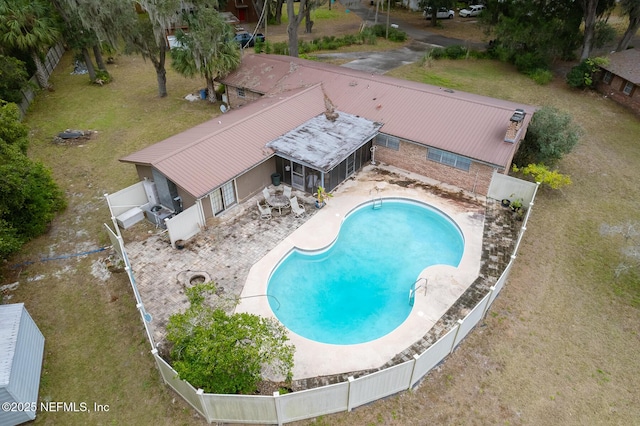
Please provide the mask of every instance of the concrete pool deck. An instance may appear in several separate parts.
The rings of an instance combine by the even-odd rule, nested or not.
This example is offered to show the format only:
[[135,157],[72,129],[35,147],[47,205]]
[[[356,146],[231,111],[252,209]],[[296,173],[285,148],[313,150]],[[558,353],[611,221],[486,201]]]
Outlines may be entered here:
[[[508,210],[500,207],[499,201],[477,197],[418,175],[386,165],[369,165],[341,185],[324,209],[318,210],[312,205],[313,200],[309,195],[294,191],[307,210],[306,217],[298,218],[291,214],[275,216],[270,220],[260,220],[255,205],[262,195],[257,195],[234,207],[208,223],[206,229],[188,241],[183,251],[172,248],[166,232],[144,221],[123,232],[137,286],[146,310],[153,318],[149,324],[154,343],[162,356],[168,359],[169,347],[166,338],[166,326],[170,315],[186,311],[189,306],[185,291],[184,273],[205,272],[219,289],[217,299],[230,303],[236,301],[244,291],[247,296],[252,287],[244,287],[251,274],[249,285],[256,285],[255,272],[264,269],[264,286],[273,267],[294,244],[303,247],[325,246],[333,240],[343,216],[352,206],[371,199],[369,191],[376,186],[381,188],[380,197],[401,196],[422,201],[442,210],[455,219],[460,227],[469,222],[478,232],[478,239],[483,240],[479,277],[427,334],[423,332],[446,305],[432,306],[430,311],[423,307],[424,291],[418,290],[412,316],[422,311],[423,317],[409,318],[418,325],[401,337],[402,343],[393,341],[396,335],[392,334],[386,339],[399,351],[386,350],[386,356],[380,356],[374,346],[367,346],[353,355],[338,356],[330,344],[322,348],[322,356],[317,360],[300,358],[292,388],[298,390],[344,381],[350,375],[358,376],[406,361],[425,350],[469,312],[495,283],[510,260],[519,227]],[[450,271],[435,268],[425,271],[431,275],[427,296],[461,290],[456,284],[440,286],[441,279],[434,274],[440,274],[448,280]],[[322,376],[325,366],[341,365],[340,374]],[[311,346],[301,340],[296,343],[299,358]],[[256,302],[265,297],[241,299],[243,310],[246,302]],[[361,361],[356,368],[347,368],[346,362]],[[378,364],[376,368],[362,370],[361,366]],[[294,232],[308,222],[304,232]],[[412,343],[411,339],[418,334],[420,338]],[[469,271],[477,272],[477,266],[472,266]],[[320,370],[312,370],[315,362]],[[271,258],[272,266],[265,266]],[[466,287],[469,282],[460,280]],[[481,228],[484,220],[484,236]]]
[[[338,345],[318,343],[289,331],[290,340],[296,347],[293,379],[338,374],[345,372],[380,368],[398,354],[423,337],[478,277],[481,262],[484,218],[483,199],[473,209],[468,202],[461,203],[454,197],[444,198],[418,187],[395,185],[383,180],[358,178],[344,183],[335,192],[333,198],[309,220],[294,231],[251,267],[236,312],[246,312],[268,317],[275,318],[266,297],[253,297],[266,294],[269,277],[276,266],[294,248],[305,250],[316,250],[326,248],[335,240],[346,215],[356,207],[378,197],[387,198],[401,198],[423,202],[439,210],[455,221],[464,236],[465,246],[461,262],[458,267],[444,266],[433,266],[423,270],[418,278],[428,278],[426,293],[422,287],[416,292],[414,305],[407,319],[397,328],[387,335],[370,342],[353,345]],[[410,281],[407,285],[407,304],[409,300]]]

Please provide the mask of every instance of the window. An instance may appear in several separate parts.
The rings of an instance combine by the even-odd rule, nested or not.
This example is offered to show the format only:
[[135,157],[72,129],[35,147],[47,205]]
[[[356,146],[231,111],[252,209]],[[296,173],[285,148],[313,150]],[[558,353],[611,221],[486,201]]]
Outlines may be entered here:
[[380,133],[375,137],[375,145],[383,146],[397,151],[399,150],[399,139],[393,136]]
[[211,202],[212,208],[214,215],[217,215],[236,202],[234,182],[233,181],[229,181],[219,188],[213,191],[210,195]]
[[236,88],[237,94],[237,96],[241,98],[245,98],[245,92],[244,88]]
[[623,93],[626,95],[630,95],[632,91],[634,86],[633,83],[627,81],[623,89]]
[[613,75],[611,72],[607,71],[606,71],[603,77],[603,81],[607,84],[610,84],[612,80]]
[[448,152],[433,148],[429,148],[427,154],[427,159],[434,161],[460,169],[465,171],[469,171],[471,163],[471,160],[467,158]]

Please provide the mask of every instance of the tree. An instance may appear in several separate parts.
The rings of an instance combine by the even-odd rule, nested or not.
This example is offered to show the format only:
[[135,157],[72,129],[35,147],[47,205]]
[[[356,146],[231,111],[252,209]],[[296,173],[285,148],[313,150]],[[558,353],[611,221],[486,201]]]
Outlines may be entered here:
[[173,345],[171,352],[172,365],[182,379],[194,386],[210,393],[231,394],[241,393],[250,394],[256,392],[258,383],[262,380],[262,369],[269,367],[290,381],[293,364],[294,346],[289,344],[286,329],[274,319],[269,319],[245,313],[227,314],[220,308],[215,308],[206,304],[204,294],[215,292],[215,286],[211,283],[197,285],[186,292],[191,306],[183,313],[175,314],[170,317],[167,327],[167,338]]
[[8,102],[19,103],[22,101],[21,89],[27,86],[29,77],[24,62],[21,61],[12,57],[0,55],[0,100],[4,100]]
[[554,107],[545,106],[536,111],[533,116],[525,137],[514,158],[514,163],[519,165],[542,164],[552,168],[563,156],[571,151],[577,143],[582,132],[580,128],[572,122],[571,116],[567,112],[562,112]]
[[593,47],[596,34],[597,23],[597,19],[609,13],[614,8],[616,4],[615,0],[579,0],[583,11],[584,27],[584,32],[582,52],[580,58],[581,61],[587,59],[590,55]]
[[640,0],[621,0],[620,3],[623,13],[629,17],[629,23],[616,49],[619,52],[627,49],[633,37],[637,32],[640,27]]
[[181,47],[173,48],[171,52],[172,62],[172,67],[181,74],[189,77],[199,74],[205,78],[208,90],[208,95],[211,102],[216,102],[214,86],[214,79],[220,76],[224,77],[240,65],[241,59],[240,49],[234,39],[234,32],[230,25],[226,24],[224,20],[216,10],[209,8],[204,8],[186,16],[189,27],[188,33],[179,30],[176,35],[176,39]]
[[26,156],[27,140],[28,131],[25,125],[20,122],[18,107],[12,103],[0,102],[0,257],[5,258],[10,254],[18,250],[24,242],[45,232],[51,220],[66,206],[62,191],[57,186],[53,180],[50,172],[42,163],[32,161]]
[[507,0],[503,1],[489,0],[486,9],[480,17],[481,22],[487,27],[487,31],[496,34],[490,50],[495,56],[502,60],[514,63],[522,73],[531,73],[538,69],[547,69],[552,62],[557,59],[572,59],[580,43],[580,27],[582,19],[582,11],[579,5],[571,0],[544,1],[530,0]]
[[289,21],[287,29],[289,50],[289,55],[293,57],[298,57],[298,33],[297,35],[298,28],[304,16],[304,12],[307,6],[306,5],[308,0],[300,0],[299,5],[298,13],[294,14],[294,4],[293,0],[287,0],[287,13]]
[[0,0],[0,44],[10,48],[18,49],[29,52],[37,68],[36,75],[41,88],[48,88],[48,77],[43,62],[43,58],[46,51],[57,42],[60,36],[60,32],[49,4],[41,0]]

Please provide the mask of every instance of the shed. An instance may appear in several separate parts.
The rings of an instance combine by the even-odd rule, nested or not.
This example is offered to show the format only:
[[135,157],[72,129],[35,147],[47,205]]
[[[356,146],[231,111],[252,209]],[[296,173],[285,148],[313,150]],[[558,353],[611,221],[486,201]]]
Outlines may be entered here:
[[27,410],[23,408],[36,408],[44,349],[44,337],[22,303],[16,304],[0,305],[0,404],[14,404],[16,410],[0,410],[0,424],[11,426],[34,420],[36,415],[36,410]]

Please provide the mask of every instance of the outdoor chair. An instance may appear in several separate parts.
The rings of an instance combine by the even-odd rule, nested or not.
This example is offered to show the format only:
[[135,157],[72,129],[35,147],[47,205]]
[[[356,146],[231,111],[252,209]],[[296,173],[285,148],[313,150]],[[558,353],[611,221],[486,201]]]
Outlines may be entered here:
[[292,195],[292,188],[288,186],[284,186],[283,193],[283,194],[287,199],[291,199]]
[[265,202],[271,197],[271,195],[266,187],[264,188],[263,188],[262,192]]
[[296,217],[301,217],[305,215],[305,209],[303,205],[298,203],[297,197],[294,197],[290,199],[290,205],[291,209],[295,216]]
[[257,205],[259,210],[260,215],[260,219],[264,219],[267,220],[272,218],[271,209],[268,205],[261,205],[259,201],[257,201]]

